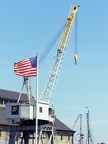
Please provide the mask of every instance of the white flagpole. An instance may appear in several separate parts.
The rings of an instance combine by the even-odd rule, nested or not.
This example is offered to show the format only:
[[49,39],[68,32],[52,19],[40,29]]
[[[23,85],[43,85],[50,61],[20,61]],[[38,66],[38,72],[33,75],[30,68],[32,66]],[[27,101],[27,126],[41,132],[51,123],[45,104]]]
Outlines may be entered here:
[[37,144],[38,132],[38,75],[39,63],[38,58],[39,60],[38,56],[38,52],[36,58],[37,56],[37,70],[36,71],[37,75],[36,78],[37,76],[36,81],[36,121],[35,134],[35,144]]

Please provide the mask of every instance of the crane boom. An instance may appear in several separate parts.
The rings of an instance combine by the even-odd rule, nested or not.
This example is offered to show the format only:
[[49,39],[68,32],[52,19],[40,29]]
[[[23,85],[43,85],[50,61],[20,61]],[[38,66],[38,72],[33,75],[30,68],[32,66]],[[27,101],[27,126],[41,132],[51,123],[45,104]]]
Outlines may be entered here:
[[74,6],[69,15],[67,19],[67,24],[62,37],[60,42],[59,47],[58,47],[56,56],[55,61],[52,68],[47,80],[47,82],[45,86],[44,91],[42,93],[42,101],[46,101],[46,102],[50,103],[52,96],[53,93],[56,85],[57,79],[59,75],[60,70],[63,60],[66,48],[67,48],[71,32],[72,28],[74,24],[74,22],[78,8],[80,6],[75,5],[77,6]]
[[67,47],[69,40],[69,39],[71,32],[74,22],[78,8],[80,6],[74,6],[69,15],[67,19],[68,21],[67,25],[62,38],[61,37],[60,48],[64,48],[63,49]]

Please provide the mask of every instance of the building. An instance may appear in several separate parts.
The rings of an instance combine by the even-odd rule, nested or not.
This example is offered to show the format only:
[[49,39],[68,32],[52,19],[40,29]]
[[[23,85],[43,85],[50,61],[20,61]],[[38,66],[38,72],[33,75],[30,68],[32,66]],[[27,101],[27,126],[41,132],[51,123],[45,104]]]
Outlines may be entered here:
[[[11,144],[11,142],[9,143],[10,140],[11,132],[16,131],[17,131],[15,139],[16,142],[20,144],[22,142],[23,144],[23,140],[24,136],[22,135],[25,135],[26,139],[28,136],[28,140],[26,141],[25,139],[25,144],[34,144],[35,142],[35,135],[34,137],[35,125],[33,123],[29,124],[31,123],[27,124],[25,121],[25,125],[13,124],[9,122],[9,121],[5,119],[5,104],[8,102],[14,102],[16,103],[18,99],[20,93],[7,90],[0,89],[0,144],[9,144],[7,143]],[[55,118],[54,127],[53,127],[49,124],[42,126],[44,128],[40,128],[39,136],[38,140],[41,139],[40,142],[40,144],[42,143],[45,144],[49,143],[50,140],[50,143],[54,143],[55,140],[55,144],[73,144],[73,138],[75,131],[74,131],[68,127],[62,122],[57,118]],[[27,95],[23,93],[20,100],[22,102],[28,102]],[[23,132],[22,134],[22,130],[23,128]]]

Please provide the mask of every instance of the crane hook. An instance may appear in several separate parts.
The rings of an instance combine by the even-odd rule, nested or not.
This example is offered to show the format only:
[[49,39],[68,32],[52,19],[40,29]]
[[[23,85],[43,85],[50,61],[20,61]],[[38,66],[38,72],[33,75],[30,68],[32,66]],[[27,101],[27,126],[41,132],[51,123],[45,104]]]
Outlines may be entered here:
[[75,65],[77,65],[77,63],[78,55],[76,54],[74,54]]

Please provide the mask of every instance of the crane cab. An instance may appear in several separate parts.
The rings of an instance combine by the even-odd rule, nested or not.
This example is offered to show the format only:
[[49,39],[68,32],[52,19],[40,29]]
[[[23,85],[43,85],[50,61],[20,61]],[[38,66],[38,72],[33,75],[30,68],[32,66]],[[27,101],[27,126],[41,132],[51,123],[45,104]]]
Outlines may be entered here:
[[54,115],[54,111],[50,108],[48,103],[47,102],[39,101],[38,102],[38,106],[36,110],[36,101],[37,100],[33,100],[32,104],[22,103],[7,103],[6,106],[6,120],[7,118],[10,122],[14,123],[18,123],[22,121],[28,120],[32,120],[36,119],[36,112],[37,110],[38,116],[37,118],[42,121],[49,121],[49,122],[53,121]]

